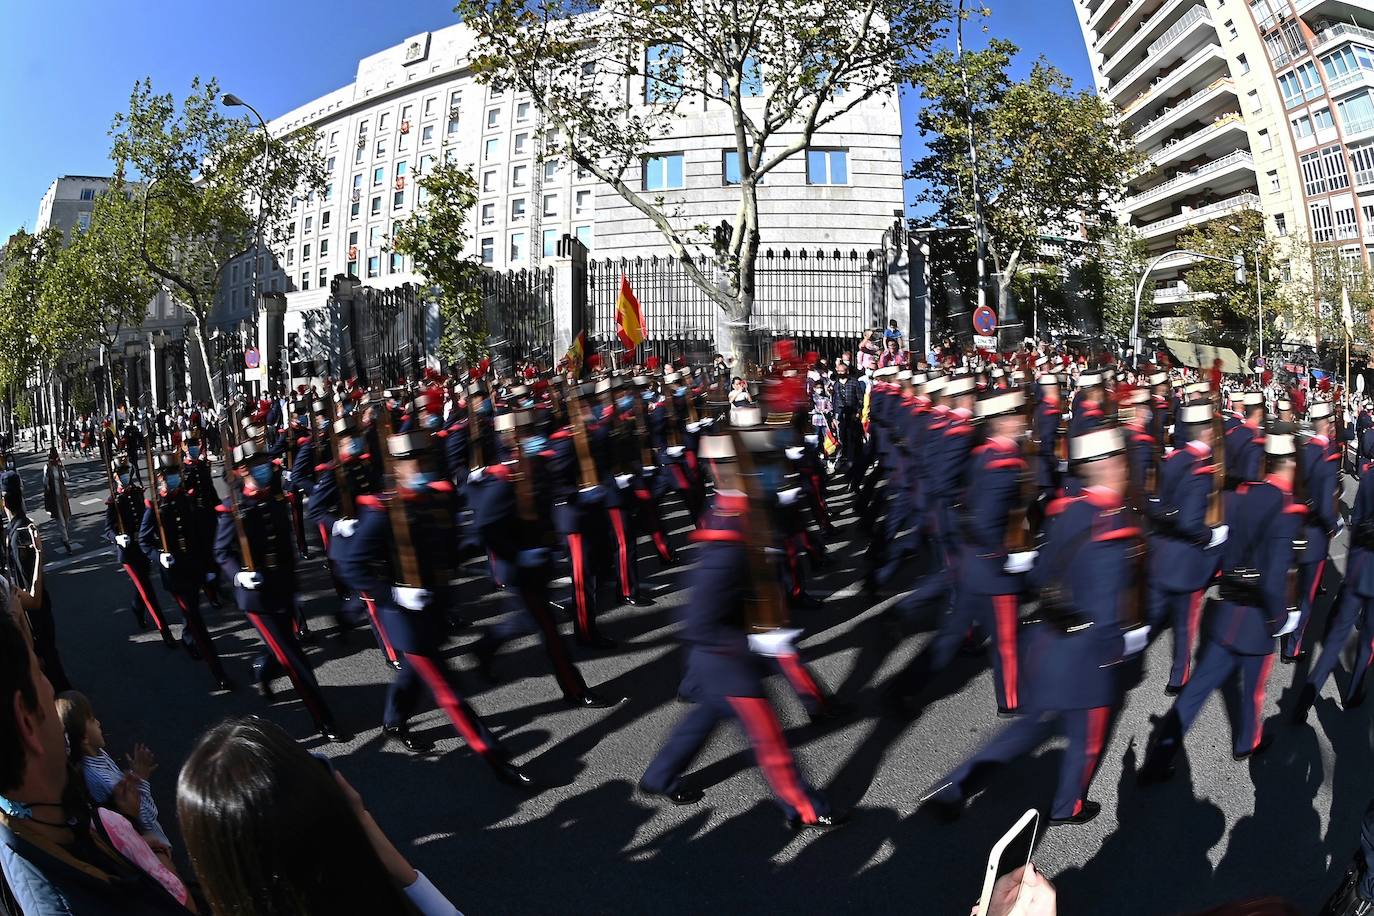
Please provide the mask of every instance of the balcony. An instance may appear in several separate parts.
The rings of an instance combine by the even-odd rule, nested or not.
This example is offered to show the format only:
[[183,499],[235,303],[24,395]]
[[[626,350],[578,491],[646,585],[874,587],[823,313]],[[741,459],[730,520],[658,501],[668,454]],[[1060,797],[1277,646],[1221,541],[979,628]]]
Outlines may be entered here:
[[1154,304],[1175,304],[1195,299],[1199,295],[1191,291],[1187,284],[1181,281],[1177,281],[1156,287],[1153,294]]
[[[1139,52],[1141,44],[1153,33],[1158,36],[1150,45],[1146,57],[1152,56],[1154,47],[1197,11],[1207,11],[1195,0],[1168,0],[1151,15],[1103,65],[1103,75],[1110,77],[1128,63],[1131,57]],[[1178,13],[1185,4],[1195,5],[1167,30],[1160,34],[1161,26]]]
[[1214,64],[1225,64],[1218,45],[1208,44],[1173,70],[1159,78],[1128,103],[1122,106],[1122,114],[1126,116],[1152,100],[1181,88],[1199,77],[1205,79],[1209,76],[1215,78],[1215,72],[1204,75],[1204,68]]
[[1187,47],[1187,42],[1197,36],[1215,37],[1215,32],[1207,7],[1199,5],[1188,12],[1148,47],[1144,60],[1119,81],[1113,84],[1108,90],[1108,96],[1118,101],[1126,89],[1138,86],[1141,80],[1153,71],[1165,68],[1180,56],[1176,53]]
[[1129,6],[1109,25],[1102,32],[1096,45],[1104,54],[1113,41],[1122,34],[1118,31],[1128,23],[1134,20],[1150,0],[1133,0]]
[[1359,139],[1364,139],[1365,135],[1374,133],[1374,116],[1367,116],[1362,118],[1342,121],[1346,144]]
[[1162,129],[1190,117],[1196,116],[1207,110],[1211,104],[1223,105],[1236,97],[1234,84],[1229,78],[1223,78],[1216,81],[1201,91],[1196,93],[1157,115],[1135,132],[1133,139],[1138,147],[1148,147],[1154,139],[1161,135]]
[[1147,241],[1178,233],[1187,228],[1207,222],[1243,209],[1259,209],[1261,200],[1257,194],[1247,192],[1195,209],[1187,210],[1181,213],[1141,226],[1139,231],[1142,238]]
[[1374,86],[1374,71],[1356,69],[1335,79],[1329,80],[1327,84],[1327,94],[1332,98],[1356,88],[1367,86]]
[[1217,179],[1230,172],[1253,172],[1253,159],[1250,151],[1242,149],[1200,166],[1127,198],[1122,206],[1129,212],[1135,212],[1147,206],[1158,203],[1197,186],[1200,181],[1208,178]]
[[[1336,23],[1315,34],[1313,48],[1314,54],[1322,54],[1340,41],[1351,39],[1368,41],[1374,44],[1374,30],[1347,23]],[[1276,61],[1275,67],[1280,66]]]
[[[1113,11],[1119,12],[1125,9],[1118,0],[1105,0],[1089,18],[1088,23],[1089,27],[1094,33],[1101,34],[1114,28],[1126,17],[1113,15]],[[1105,27],[1103,23],[1111,23]]]
[[1219,118],[1211,124],[1196,132],[1162,147],[1149,157],[1151,163],[1158,168],[1165,168],[1169,163],[1179,161],[1201,153],[1209,144],[1233,143],[1237,144],[1249,140],[1243,120],[1238,113],[1231,112]]

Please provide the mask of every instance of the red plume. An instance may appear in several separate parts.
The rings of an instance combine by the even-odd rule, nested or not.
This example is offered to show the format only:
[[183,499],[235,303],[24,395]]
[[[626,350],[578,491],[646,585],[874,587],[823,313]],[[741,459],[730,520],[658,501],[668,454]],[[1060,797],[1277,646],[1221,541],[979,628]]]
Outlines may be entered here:
[[599,353],[592,353],[587,356],[585,361],[586,365],[589,370],[597,370],[601,365],[602,359]]
[[1323,392],[1329,392],[1333,386],[1329,377],[1328,377],[1320,380],[1318,384],[1318,389]]
[[1266,387],[1270,385],[1273,379],[1273,375],[1272,371],[1266,370],[1261,373],[1261,382],[1262,386]]
[[1211,371],[1210,378],[1210,383],[1213,390],[1220,390],[1223,375],[1222,366],[1222,360],[1218,358],[1214,360]]
[[661,363],[660,359],[655,355],[651,355],[646,358],[645,363],[645,368],[651,372],[657,371]]
[[794,361],[796,354],[796,348],[794,342],[789,339],[780,339],[775,344],[775,350],[778,360],[784,363],[790,363]]
[[524,378],[528,379],[532,379],[537,375],[537,371],[533,365],[529,365],[525,367],[523,374]]
[[1123,405],[1127,404],[1132,394],[1137,388],[1130,383],[1125,381],[1120,381],[1115,388],[1115,397],[1119,405]]
[[469,371],[469,381],[475,381],[481,377],[481,370],[477,367],[472,367]]

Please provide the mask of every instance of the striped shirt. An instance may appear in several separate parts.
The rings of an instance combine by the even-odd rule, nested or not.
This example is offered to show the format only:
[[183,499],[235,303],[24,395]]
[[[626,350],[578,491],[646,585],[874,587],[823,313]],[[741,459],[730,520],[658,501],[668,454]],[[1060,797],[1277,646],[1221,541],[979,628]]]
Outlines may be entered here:
[[[92,800],[98,805],[108,805],[115,788],[127,774],[104,749],[95,755],[82,757],[81,765],[85,783]],[[139,806],[138,828],[141,834],[151,834],[170,847],[171,843],[158,821],[158,810],[152,798],[147,780],[138,780]]]

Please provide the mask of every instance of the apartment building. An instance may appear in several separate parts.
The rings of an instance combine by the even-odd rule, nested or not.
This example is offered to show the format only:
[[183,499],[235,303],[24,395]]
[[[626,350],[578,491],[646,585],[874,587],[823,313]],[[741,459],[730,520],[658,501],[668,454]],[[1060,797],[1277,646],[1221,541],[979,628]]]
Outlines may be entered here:
[[[1099,92],[1120,109],[1122,122],[1154,167],[1133,182],[1121,209],[1155,255],[1171,250],[1182,231],[1250,209],[1261,211],[1270,235],[1339,245],[1342,258],[1368,260],[1374,245],[1374,0],[1076,0],[1075,4]],[[1185,301],[1190,294],[1180,276],[1189,259],[1167,259],[1155,272],[1157,304]]]

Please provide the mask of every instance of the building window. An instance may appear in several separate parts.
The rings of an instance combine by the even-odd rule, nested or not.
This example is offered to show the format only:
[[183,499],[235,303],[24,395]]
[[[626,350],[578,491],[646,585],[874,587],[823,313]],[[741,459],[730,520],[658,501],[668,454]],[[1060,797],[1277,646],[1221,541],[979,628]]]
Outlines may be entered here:
[[294,239],[296,235],[296,221],[292,221],[288,223],[286,235],[287,235],[288,239]]
[[389,125],[390,112],[384,112],[379,116],[378,125],[379,134],[382,130],[386,130]]
[[312,253],[312,247],[311,243],[305,243],[302,247],[302,252],[301,259],[302,263],[310,261]]
[[683,153],[671,154],[645,157],[643,161],[643,186],[645,191],[658,191],[684,188]]
[[354,192],[358,192],[361,189],[363,178],[361,174],[353,175],[353,181],[352,185]]
[[592,204],[592,192],[589,190],[577,190],[575,197],[575,215],[580,216],[590,212]]
[[403,272],[404,266],[404,259],[401,254],[393,252],[390,256],[389,271],[392,275]]
[[1261,152],[1266,152],[1272,150],[1273,144],[1270,132],[1266,129],[1262,129],[1258,133],[1259,144]]
[[556,194],[543,194],[542,212],[544,217],[556,217],[558,213],[558,202],[559,196]]
[[593,230],[591,225],[582,225],[576,227],[574,231],[575,236],[581,244],[589,250],[593,248]]
[[497,158],[499,151],[499,138],[492,137],[486,140],[484,144],[483,161],[492,161]]
[[1365,227],[1365,238],[1374,238],[1374,204],[1364,204],[1361,209]]
[[488,203],[481,206],[481,226],[489,226],[495,223],[495,203]]
[[1331,242],[1333,237],[1332,218],[1331,208],[1327,202],[1316,202],[1309,205],[1311,220],[1313,242]]
[[77,225],[78,231],[84,232],[89,230],[91,223],[91,212],[80,212],[77,216]]
[[456,116],[451,116],[448,121],[446,130],[449,135],[455,134],[458,130],[459,126],[459,118]]
[[1250,107],[1250,111],[1257,113],[1261,111],[1263,107],[1260,101],[1258,90],[1252,90],[1247,93],[1247,98]]
[[1366,186],[1374,183],[1374,144],[1367,144],[1362,146],[1349,148],[1350,163],[1355,174],[1355,183],[1359,186]]
[[1237,58],[1238,67],[1241,75],[1247,74],[1250,69],[1250,65],[1248,64],[1248,60],[1245,54],[1240,54]]
[[411,119],[413,109],[413,105],[408,104],[403,106],[400,115],[401,121],[405,122]]
[[1283,214],[1275,214],[1274,219],[1276,230],[1276,234],[1281,237],[1286,236],[1287,234],[1286,216]]
[[650,104],[676,101],[683,93],[681,86],[681,50],[672,44],[661,44],[648,47],[645,53],[645,102]]
[[350,204],[350,219],[357,219],[360,214],[360,202],[356,200]]
[[318,271],[318,284],[320,288],[324,288],[328,282],[328,267],[320,267]]
[[323,237],[319,242],[319,255],[322,259],[328,256],[329,249],[329,239]]
[[740,184],[741,179],[739,154],[737,150],[727,150],[722,152],[722,183],[726,186],[735,186]]
[[374,187],[382,185],[385,181],[385,166],[379,166],[374,169],[372,183]]
[[488,129],[494,129],[498,127],[500,118],[501,110],[500,106],[487,110],[486,125]]
[[309,273],[302,273],[300,276],[300,289],[303,291],[310,289],[310,277]]
[[1328,80],[1334,82],[1360,70],[1374,70],[1374,51],[1366,47],[1351,44],[1321,58],[1322,64]]
[[329,156],[326,162],[326,171],[330,173],[334,171],[336,164],[336,156]]
[[364,146],[359,146],[355,151],[355,165],[363,163],[364,153]]
[[1292,120],[1294,134],[1296,139],[1301,139],[1312,136],[1313,132],[1313,126],[1310,116],[1304,115]]
[[1324,89],[1316,65],[1309,60],[1289,72],[1277,77],[1286,108],[1292,109],[1305,101],[1310,101],[1324,94]]
[[461,90],[455,91],[450,95],[449,104],[451,109],[457,109],[461,106],[462,94]]
[[561,167],[561,161],[557,159],[550,159],[543,162],[543,172],[545,181],[552,181],[556,179]]
[[378,255],[373,255],[368,257],[367,262],[367,278],[377,278],[380,273],[380,259]]
[[431,97],[424,100],[423,107],[423,116],[428,117],[433,115],[437,97]]
[[304,219],[304,234],[310,234],[313,230],[313,216],[306,216]]
[[293,266],[294,262],[294,256],[295,252],[293,247],[293,249],[288,249],[286,253],[286,266]]
[[1304,179],[1305,193],[1309,196],[1325,193],[1328,189],[1320,152],[1314,152],[1301,157],[1300,163]]
[[79,199],[84,202],[93,201],[95,197],[95,190],[92,188],[84,188],[80,190]]
[[417,169],[417,176],[424,174],[428,174],[435,157],[431,154],[425,154],[420,157]]
[[512,188],[521,188],[525,186],[527,178],[528,165],[517,165],[512,168],[511,177],[511,184]]
[[485,193],[491,193],[495,192],[496,186],[496,170],[488,170],[483,173],[482,182],[482,191]]
[[400,209],[404,206],[405,194],[404,190],[398,190],[393,193],[393,209]]
[[823,150],[807,149],[807,182],[812,185],[844,185],[848,183],[847,150]]
[[525,258],[526,237],[524,232],[516,232],[509,235],[509,256],[508,260],[512,263],[516,263],[523,262]]
[[1347,189],[1349,185],[1349,178],[1341,145],[1335,145],[1322,150],[1322,155],[1326,174],[1328,178],[1330,191],[1334,192]]
[[382,229],[382,226],[372,226],[369,228],[368,241],[368,247],[376,247],[380,241]]
[[388,147],[386,139],[381,139],[376,142],[375,155],[378,159],[386,156]]
[[321,215],[320,226],[321,231],[327,229],[331,224],[331,215],[332,211],[323,211]]
[[1312,118],[1315,131],[1320,132],[1334,128],[1334,121],[1329,107],[1323,107],[1312,111]]
[[1281,184],[1278,171],[1270,171],[1266,174],[1269,180],[1269,190],[1274,193],[1278,193],[1281,189]]
[[346,272],[348,276],[356,278],[358,269],[358,261],[356,260],[349,260],[346,265]]
[[370,215],[379,215],[381,212],[381,195],[376,195],[371,198],[370,207]]
[[529,137],[528,133],[523,132],[514,135],[513,142],[513,155],[518,156],[525,155],[527,151],[527,146]]
[[434,129],[432,125],[427,125],[422,128],[421,135],[421,143],[426,144],[432,142],[433,138],[433,131]]
[[348,245],[351,247],[357,246],[359,235],[357,230],[353,230],[348,233]]
[[397,178],[403,177],[407,174],[408,168],[407,160],[400,160],[395,165],[394,173]]
[[335,130],[330,133],[329,140],[329,145],[331,148],[338,146],[339,131]]
[[480,259],[482,264],[489,265],[494,264],[494,238],[490,237],[485,237],[480,240]]
[[1362,132],[1374,128],[1374,97],[1367,91],[1337,103],[1342,125],[1347,134]]
[[1234,40],[1238,38],[1238,32],[1232,20],[1228,20],[1223,24],[1230,40]]
[[1346,208],[1341,208],[1334,211],[1336,235],[1337,239],[1351,239],[1359,237],[1356,219],[1356,212],[1353,206]]
[[557,250],[557,245],[559,234],[557,229],[545,229],[542,233],[542,253],[544,257],[552,257],[556,256]]

